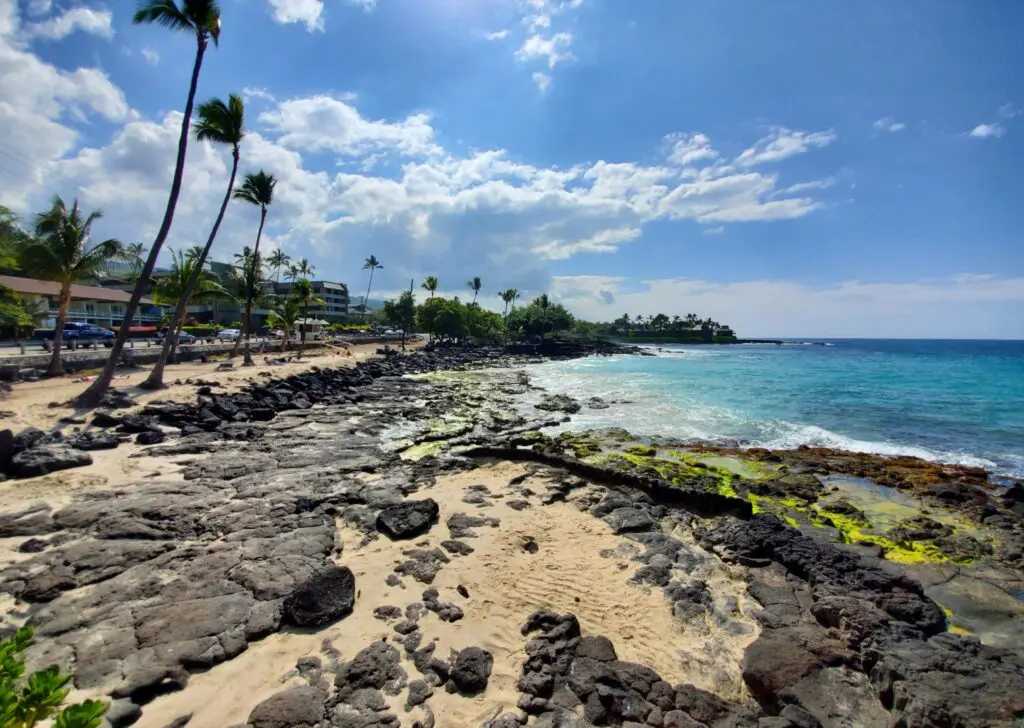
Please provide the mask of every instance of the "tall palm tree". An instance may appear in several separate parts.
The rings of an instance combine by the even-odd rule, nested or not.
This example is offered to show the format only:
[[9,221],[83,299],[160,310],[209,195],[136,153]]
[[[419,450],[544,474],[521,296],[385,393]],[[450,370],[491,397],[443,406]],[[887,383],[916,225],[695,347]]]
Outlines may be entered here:
[[383,269],[383,265],[379,263],[374,255],[371,255],[367,258],[366,258],[362,267],[364,270],[369,269],[370,271],[370,275],[366,297],[364,300],[364,318],[368,308],[368,302],[372,284],[373,276],[376,269]]
[[119,241],[111,239],[90,246],[92,224],[103,215],[98,209],[85,216],[76,199],[70,210],[59,196],[55,196],[49,209],[37,215],[35,222],[35,238],[21,251],[21,263],[26,272],[41,278],[58,282],[60,286],[52,355],[45,376],[59,376],[64,373],[61,362],[62,335],[68,307],[71,299],[71,286],[75,281],[95,276],[104,270],[107,263],[116,258],[124,259],[124,249]]
[[433,276],[428,276],[421,285],[422,288],[430,292],[430,298],[432,299],[438,287],[438,281],[437,277]]
[[[233,193],[235,198],[256,206],[260,207],[260,222],[251,260],[251,265],[258,265],[260,261],[259,250],[260,241],[266,218],[268,206],[273,203],[273,196],[277,181],[274,177],[261,170],[256,174],[248,173],[242,186]],[[252,366],[253,362],[250,351],[248,336],[251,330],[251,320],[252,302],[256,292],[252,289],[246,296],[245,315],[243,322],[245,342],[243,366]],[[249,280],[256,283],[257,277],[255,271]],[[258,283],[262,286],[262,278]]]
[[295,327],[297,320],[303,315],[303,303],[292,297],[279,299],[275,306],[268,316],[268,325],[282,329],[284,336],[284,349],[290,348],[290,336]]
[[312,282],[307,278],[303,278],[296,279],[291,287],[290,296],[302,304],[303,311],[302,326],[298,356],[301,359],[304,347],[308,325],[308,309],[310,305],[323,305],[324,301],[315,296]]
[[467,282],[468,287],[473,291],[473,298],[472,303],[475,304],[479,293],[482,287],[482,282],[480,276],[474,276],[471,280]]
[[215,98],[200,105],[198,111],[199,120],[193,126],[193,132],[197,140],[229,145],[232,149],[232,167],[225,195],[205,246],[201,248],[194,248],[197,252],[192,256],[196,262],[191,274],[176,303],[175,309],[159,359],[147,378],[140,386],[150,389],[162,388],[164,369],[176,342],[177,332],[185,316],[189,302],[201,280],[205,270],[204,266],[222,222],[232,195],[240,158],[240,144],[244,137],[244,103],[239,96],[231,94],[227,103]]
[[124,258],[131,269],[131,275],[133,279],[137,278],[143,266],[144,261],[144,257],[148,249],[140,242],[135,242],[124,247]]
[[[246,247],[241,255],[235,256],[239,261],[237,266],[231,269],[227,278],[226,289],[237,305],[244,308],[248,300],[251,305],[268,305],[273,301],[273,297],[265,289],[261,256],[253,254],[250,248]],[[243,336],[241,334],[237,340],[229,357],[234,358],[237,354],[241,345]],[[243,331],[247,330],[246,317],[243,317],[242,327]]]
[[204,56],[210,40],[218,45],[220,30],[220,8],[217,0],[182,0],[181,6],[174,0],[144,0],[132,18],[134,24],[156,24],[172,30],[194,35],[197,47],[178,143],[176,163],[167,204],[162,222],[134,288],[108,359],[102,372],[76,402],[83,406],[96,406],[108,389],[140,301],[150,286],[152,274],[163,245],[170,231],[183,177],[190,125],[198,82]]
[[280,248],[276,248],[267,258],[266,263],[268,267],[275,269],[275,283],[280,283],[281,272],[282,268],[286,268],[291,261],[290,257]]
[[509,305],[513,304],[514,300],[518,297],[518,293],[517,289],[511,288],[500,293],[499,296],[505,304],[504,318],[507,318],[508,314]]
[[316,267],[312,265],[307,258],[301,258],[299,261],[289,266],[285,276],[295,281],[300,278],[312,278]]

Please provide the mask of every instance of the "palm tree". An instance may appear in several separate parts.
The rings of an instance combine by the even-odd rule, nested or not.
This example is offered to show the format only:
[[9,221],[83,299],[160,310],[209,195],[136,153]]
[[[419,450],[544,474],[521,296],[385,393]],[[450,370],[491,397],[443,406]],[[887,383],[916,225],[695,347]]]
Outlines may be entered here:
[[139,303],[150,285],[152,274],[163,245],[170,231],[181,186],[185,163],[189,130],[202,61],[210,40],[217,46],[220,32],[220,8],[217,0],[182,0],[181,6],[174,0],[144,0],[132,18],[134,24],[156,24],[175,31],[189,33],[195,36],[197,47],[178,143],[176,163],[167,204],[162,222],[134,288],[108,359],[102,372],[76,402],[82,406],[96,406],[108,389]]
[[61,363],[62,336],[67,311],[71,298],[71,286],[75,281],[95,276],[104,270],[107,263],[116,258],[124,259],[124,249],[119,241],[112,239],[90,246],[91,227],[103,214],[96,209],[85,217],[76,199],[70,211],[60,196],[54,196],[50,209],[37,215],[35,223],[35,239],[29,242],[21,253],[22,266],[28,273],[44,279],[58,282],[60,286],[52,356],[45,376],[59,376],[64,373]]
[[290,336],[298,320],[302,315],[303,303],[294,298],[280,299],[268,316],[268,325],[281,329],[284,333],[284,348],[289,348]]
[[297,263],[290,265],[286,273],[286,277],[290,278],[294,281],[300,278],[312,278],[315,268],[307,258],[302,258]]
[[125,260],[130,266],[132,279],[136,279],[143,266],[143,256],[147,253],[147,248],[141,242],[137,242],[124,247],[124,256]]
[[518,293],[517,289],[511,288],[500,293],[499,296],[505,304],[505,310],[503,316],[507,319],[509,306],[518,297]]
[[282,268],[286,268],[291,261],[290,257],[280,248],[276,248],[268,257],[266,261],[266,265],[275,270],[275,283],[280,283],[281,272]]
[[366,297],[364,300],[364,318],[368,307],[368,302],[371,289],[374,272],[377,269],[383,269],[383,265],[378,262],[378,261],[373,254],[364,260],[363,270],[370,269],[370,277],[368,285]]
[[181,292],[158,360],[147,379],[139,386],[153,390],[163,387],[163,372],[175,344],[177,332],[185,316],[190,299],[200,283],[205,264],[213,245],[232,195],[240,158],[240,144],[244,137],[244,103],[239,96],[231,94],[227,103],[215,98],[200,105],[198,111],[199,120],[193,125],[193,132],[198,141],[208,141],[231,146],[233,163],[225,195],[205,246],[201,248],[195,247],[189,251],[197,251],[190,256],[196,261],[186,285]]
[[[260,208],[260,222],[251,260],[252,265],[258,265],[260,260],[259,251],[259,245],[267,214],[267,208],[273,201],[273,195],[277,180],[272,176],[261,170],[254,174],[247,174],[243,185],[234,192],[234,197]],[[245,344],[243,366],[252,366],[253,362],[250,351],[248,336],[251,329],[251,320],[252,302],[256,290],[250,290],[247,295],[246,299],[243,337],[245,337]],[[256,272],[250,278],[250,282],[256,282]]]
[[430,292],[430,298],[432,299],[438,287],[438,281],[437,277],[433,276],[428,276],[421,285],[422,288]]
[[324,305],[324,300],[315,297],[312,282],[307,278],[303,278],[296,279],[291,287],[290,296],[301,304],[303,309],[302,326],[298,356],[301,359],[302,354],[306,338],[306,334],[308,327],[308,309],[310,305]]
[[471,280],[467,282],[468,287],[473,291],[473,298],[472,303],[475,304],[479,293],[482,287],[482,282],[480,276],[474,276]]
[[[237,266],[231,269],[228,275],[226,289],[230,297],[240,306],[244,307],[248,301],[250,305],[264,305],[270,303],[273,297],[264,288],[263,266],[260,255],[254,256],[250,248],[244,247],[242,254],[236,254],[235,258],[239,261]],[[230,356],[233,359],[237,354],[242,342],[242,334],[236,341]],[[246,324],[247,318],[243,317],[242,327],[243,333],[249,329]]]

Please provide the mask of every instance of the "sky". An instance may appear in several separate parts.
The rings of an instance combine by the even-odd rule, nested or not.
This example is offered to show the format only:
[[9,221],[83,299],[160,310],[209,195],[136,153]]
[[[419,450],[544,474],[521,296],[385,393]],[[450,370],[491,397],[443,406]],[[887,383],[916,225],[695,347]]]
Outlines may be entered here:
[[[968,3],[939,0],[774,0],[223,0],[220,44],[206,52],[197,99],[239,94],[245,99],[247,135],[242,147],[241,173],[265,170],[279,180],[262,245],[311,259],[318,278],[347,282],[354,299],[365,293],[367,255],[380,259],[371,299],[383,298],[435,274],[444,293],[464,295],[471,276],[483,278],[482,303],[500,309],[497,292],[513,286],[527,299],[544,292],[589,320],[611,320],[623,314],[695,314],[731,324],[741,336],[1024,338],[1024,3],[1008,0]],[[150,244],[165,209],[196,44],[193,36],[130,23],[135,6],[126,0],[0,0],[0,202],[30,219],[55,193],[104,212],[95,235]],[[193,140],[168,248],[205,243],[228,181],[230,151]],[[212,255],[222,261],[255,239],[259,210],[232,202]]]

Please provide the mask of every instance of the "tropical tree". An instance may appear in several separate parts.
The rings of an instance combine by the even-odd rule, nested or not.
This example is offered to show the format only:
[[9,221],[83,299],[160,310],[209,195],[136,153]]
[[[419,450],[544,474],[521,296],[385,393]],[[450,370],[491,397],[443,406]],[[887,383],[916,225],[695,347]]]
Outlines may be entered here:
[[364,260],[363,270],[370,269],[370,275],[366,297],[364,300],[364,317],[368,307],[368,302],[374,273],[376,269],[383,269],[383,265],[378,262],[378,261],[373,254]]
[[[256,206],[260,208],[260,221],[256,241],[250,263],[255,266],[260,264],[259,245],[267,214],[267,208],[273,201],[273,196],[277,181],[274,177],[261,170],[254,174],[247,174],[244,182],[240,188],[233,193],[235,198]],[[251,315],[253,299],[257,292],[253,289],[247,292],[245,308],[244,327],[242,335],[245,339],[243,366],[253,366],[248,337],[251,330]],[[249,279],[254,283],[257,279],[257,273],[255,270]],[[262,286],[262,276],[258,281]]]
[[62,333],[71,296],[71,285],[76,281],[95,276],[104,270],[107,263],[114,259],[124,257],[124,248],[116,239],[109,239],[90,246],[91,230],[94,223],[103,215],[98,209],[85,216],[76,199],[70,210],[59,196],[55,196],[49,209],[37,215],[35,222],[35,238],[21,250],[21,263],[26,272],[39,278],[59,282],[60,290],[52,353],[46,376],[59,376],[63,374],[61,362]]
[[430,292],[430,298],[433,298],[435,293],[438,288],[438,281],[437,277],[433,276],[428,276],[421,285],[422,288]]
[[293,281],[301,278],[312,278],[316,267],[312,265],[307,258],[302,258],[290,266],[285,275]]
[[574,320],[571,314],[560,304],[552,304],[544,293],[528,305],[515,311],[509,316],[508,327],[509,331],[518,331],[528,336],[537,337],[542,337],[556,332],[570,330],[574,324]]
[[482,287],[482,282],[480,276],[476,276],[466,283],[472,292],[473,290],[473,296],[472,303],[475,304],[479,293]]
[[[190,305],[202,299],[217,296],[228,296],[227,292],[212,273],[199,267],[199,255],[193,247],[184,252],[171,249],[172,263],[169,272],[158,280],[154,288],[153,300],[160,305],[177,304],[183,295],[187,295],[186,302]],[[191,291],[189,285],[196,270],[198,273],[198,285]]]
[[125,246],[125,253],[124,258],[130,267],[132,279],[137,279],[144,265],[144,259],[147,249],[142,242],[137,242]]
[[287,297],[278,301],[268,316],[268,324],[273,327],[282,329],[284,336],[284,348],[290,348],[290,336],[295,327],[297,321],[303,314],[303,306],[302,302],[292,297]]
[[289,256],[280,248],[276,248],[267,258],[266,265],[275,270],[275,283],[280,283],[281,271],[287,268],[291,260]]
[[[256,305],[263,306],[268,305],[273,301],[274,297],[266,291],[261,258],[258,254],[253,254],[252,249],[246,246],[241,254],[235,254],[237,265],[231,269],[227,277],[225,287],[231,299],[240,307]],[[243,336],[248,329],[248,315],[240,322],[233,323],[231,328],[239,328],[243,333],[236,341],[229,357],[234,358],[237,354],[241,345]]]
[[411,291],[404,291],[397,301],[389,300],[385,302],[383,312],[384,318],[390,325],[401,327],[403,334],[402,344],[404,349],[406,337],[412,327],[416,312],[415,298]]
[[500,293],[499,296],[505,304],[505,309],[503,315],[506,319],[508,315],[509,304],[514,304],[515,299],[518,297],[518,293],[517,289],[511,288]]
[[215,98],[200,105],[198,111],[199,120],[193,125],[193,132],[197,140],[230,145],[232,150],[232,167],[226,191],[206,244],[202,249],[196,246],[189,251],[188,257],[193,258],[195,263],[177,301],[159,359],[147,378],[140,386],[151,389],[162,388],[164,369],[171,353],[176,345],[177,332],[184,320],[190,300],[201,283],[205,272],[205,264],[226,212],[227,207],[232,195],[240,158],[240,144],[244,137],[244,103],[239,96],[231,94],[227,103]]
[[183,0],[180,5],[174,0],[144,0],[132,18],[134,24],[156,24],[174,31],[192,34],[195,38],[197,47],[177,148],[176,162],[167,204],[162,222],[134,288],[108,359],[103,370],[93,383],[78,399],[78,405],[96,406],[108,389],[141,298],[147,292],[158,257],[169,233],[180,191],[185,164],[190,125],[198,82],[204,56],[210,40],[218,45],[220,30],[220,9],[217,0]]
[[302,318],[302,325],[298,358],[301,358],[303,352],[309,320],[308,317],[308,309],[310,305],[324,305],[325,302],[315,296],[312,283],[308,278],[300,278],[294,281],[290,291],[290,296],[301,304],[303,313]]

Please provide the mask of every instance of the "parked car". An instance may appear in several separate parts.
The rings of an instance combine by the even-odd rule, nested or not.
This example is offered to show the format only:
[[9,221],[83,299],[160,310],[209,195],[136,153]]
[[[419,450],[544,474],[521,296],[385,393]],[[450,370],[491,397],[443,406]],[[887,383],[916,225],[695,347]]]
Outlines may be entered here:
[[[193,344],[197,342],[197,338],[193,335],[187,332],[179,331],[177,336],[178,344]],[[166,331],[158,331],[155,338],[162,343],[167,334]]]
[[[62,339],[65,343],[69,342],[102,344],[108,348],[112,347],[115,336],[113,331],[101,327],[95,324],[79,322],[64,322]],[[36,329],[33,334],[33,338],[41,340],[46,347],[55,339],[56,329]]]
[[216,337],[218,341],[235,341],[239,339],[241,335],[241,331],[238,329],[222,329],[217,333]]

